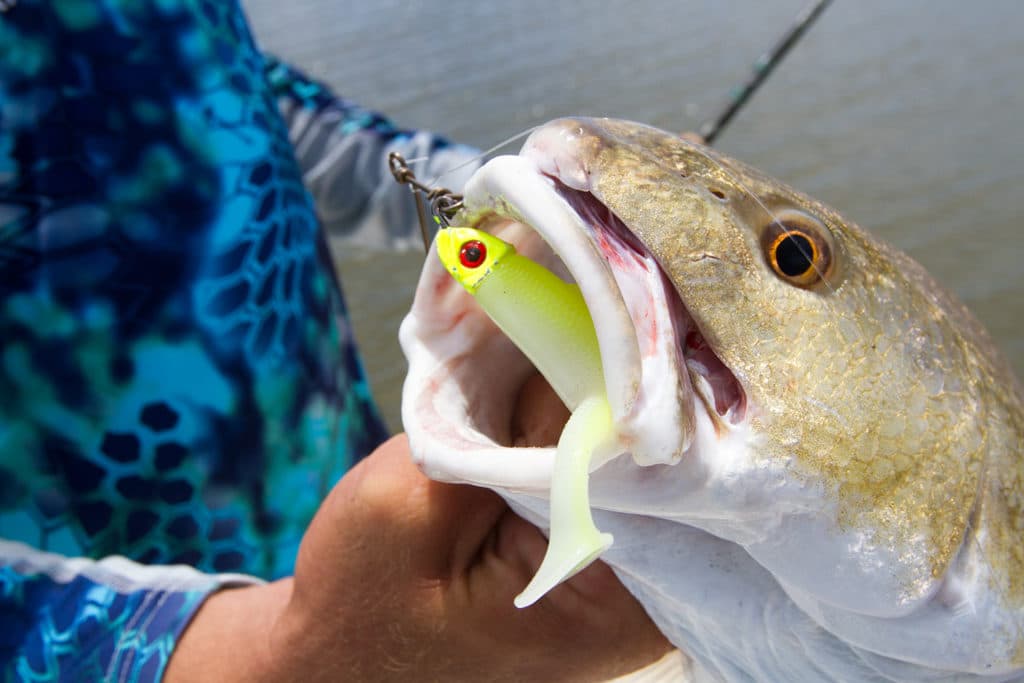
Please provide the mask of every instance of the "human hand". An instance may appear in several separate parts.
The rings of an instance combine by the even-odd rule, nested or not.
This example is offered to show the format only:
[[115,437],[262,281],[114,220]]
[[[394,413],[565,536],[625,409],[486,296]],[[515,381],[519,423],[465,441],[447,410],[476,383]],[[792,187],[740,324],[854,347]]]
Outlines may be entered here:
[[484,489],[428,481],[412,464],[404,435],[385,444],[338,485],[311,526],[299,554],[291,603],[277,626],[287,656],[304,664],[303,678],[330,680],[595,680],[632,671],[663,655],[670,647],[606,565],[598,564],[582,573],[533,608],[517,610],[512,599],[526,584],[544,556],[546,541],[538,530],[513,514],[498,496]]
[[[605,564],[595,563],[528,609],[517,610],[512,601],[540,564],[547,543],[538,530],[513,514],[497,495],[484,489],[429,481],[412,465],[404,435],[387,442],[342,479],[325,501],[303,540],[293,580],[259,587],[222,591],[211,597],[182,638],[165,680],[342,680],[365,681],[406,680],[600,680],[633,671],[663,656],[671,647]],[[203,659],[203,650],[218,666],[190,667]]]

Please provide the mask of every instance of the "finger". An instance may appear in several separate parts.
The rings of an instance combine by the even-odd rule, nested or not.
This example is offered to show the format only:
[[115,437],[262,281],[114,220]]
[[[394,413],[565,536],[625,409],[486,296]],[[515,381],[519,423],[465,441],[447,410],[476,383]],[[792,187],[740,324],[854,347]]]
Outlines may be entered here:
[[[345,508],[366,519],[366,527],[375,530],[390,543],[400,545],[412,564],[412,570],[421,576],[433,578],[448,578],[451,574],[464,572],[506,508],[504,501],[492,491],[474,486],[447,484],[433,481],[424,476],[413,463],[405,435],[399,435],[388,441],[362,462],[344,487],[342,501]],[[338,514],[344,518],[348,510],[339,510]]]
[[[501,624],[500,631],[505,642],[542,659],[551,649],[551,644],[565,642],[566,633],[587,633],[586,639],[576,643],[574,652],[560,655],[566,662],[573,661],[572,670],[579,669],[581,656],[588,667],[587,680],[604,680],[638,669],[664,655],[672,646],[650,621],[642,607],[618,580],[609,566],[599,561],[552,590],[539,601],[524,610],[513,607],[513,600],[541,564],[547,541],[536,527],[509,511],[501,518],[495,542],[473,568],[462,608],[481,615],[486,623]],[[554,662],[548,662],[548,666],[559,666]]]
[[[522,590],[537,571],[544,557],[548,542],[542,533],[533,525],[510,512],[502,518],[494,550],[495,559],[504,567],[501,572],[502,580],[514,596]],[[597,604],[610,598],[628,598],[628,594],[608,565],[600,561],[596,561],[546,594],[545,603],[564,613],[572,613],[578,608],[581,602]],[[497,580],[497,575],[491,575],[490,579]]]

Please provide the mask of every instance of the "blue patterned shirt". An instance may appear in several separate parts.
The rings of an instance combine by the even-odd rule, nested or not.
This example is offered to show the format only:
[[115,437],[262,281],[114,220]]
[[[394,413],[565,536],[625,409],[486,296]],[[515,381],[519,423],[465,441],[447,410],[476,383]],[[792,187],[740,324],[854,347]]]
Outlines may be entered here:
[[331,234],[370,244],[401,244],[415,235],[409,196],[387,175],[387,151],[429,157],[428,172],[458,165],[474,153],[426,133],[404,131],[257,51],[237,2],[222,0],[22,0],[0,18],[0,457],[0,680],[158,680],[177,638],[206,595],[221,586],[289,575],[302,534],[326,492],[349,467],[385,437],[345,316],[345,308],[317,211]]

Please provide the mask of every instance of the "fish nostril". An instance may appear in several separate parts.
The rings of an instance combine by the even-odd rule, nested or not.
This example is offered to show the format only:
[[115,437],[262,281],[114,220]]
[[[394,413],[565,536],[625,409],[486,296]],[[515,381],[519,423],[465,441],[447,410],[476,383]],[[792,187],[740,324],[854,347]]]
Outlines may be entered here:
[[726,196],[724,192],[719,189],[715,188],[708,188],[711,194],[718,198],[719,200],[726,201]]

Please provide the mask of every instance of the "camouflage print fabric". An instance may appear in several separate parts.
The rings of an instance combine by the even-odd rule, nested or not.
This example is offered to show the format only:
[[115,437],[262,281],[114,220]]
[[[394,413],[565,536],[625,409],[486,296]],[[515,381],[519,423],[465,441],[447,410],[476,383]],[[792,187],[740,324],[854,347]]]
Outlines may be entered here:
[[138,567],[78,572],[53,557],[122,555],[142,564],[188,564],[204,572],[240,572],[271,579],[289,573],[303,531],[323,496],[346,470],[386,436],[367,386],[315,214],[265,75],[266,67],[236,3],[223,0],[22,0],[0,18],[0,535],[0,547],[0,670],[8,680],[79,680],[115,670],[132,680],[158,677],[180,628],[216,580],[170,580]]

